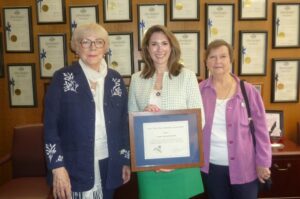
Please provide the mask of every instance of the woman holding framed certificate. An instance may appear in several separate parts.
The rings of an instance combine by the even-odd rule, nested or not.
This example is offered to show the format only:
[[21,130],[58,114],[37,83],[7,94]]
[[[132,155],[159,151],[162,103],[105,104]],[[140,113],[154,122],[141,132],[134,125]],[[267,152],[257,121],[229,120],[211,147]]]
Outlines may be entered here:
[[71,45],[72,49],[79,57],[79,61],[72,64],[71,66],[60,69],[55,72],[51,83],[47,89],[45,104],[45,115],[44,119],[45,131],[45,147],[49,178],[49,182],[53,187],[53,192],[54,198],[65,199],[113,199],[114,191],[116,188],[129,181],[130,177],[129,158],[129,153],[127,97],[127,93],[125,85],[119,73],[107,67],[104,56],[109,47],[107,31],[99,24],[93,23],[79,26],[74,31],[72,35]]
[[[258,192],[258,181],[264,183],[270,177],[271,155],[271,147],[266,120],[265,110],[263,102],[260,94],[255,87],[246,82],[244,84],[245,90],[247,94],[252,117],[248,114],[246,106],[246,100],[243,96],[240,85],[240,81],[237,76],[231,74],[230,66],[233,59],[233,51],[231,46],[225,40],[214,40],[208,45],[205,57],[205,63],[211,74],[208,79],[200,83],[200,90],[203,98],[204,110],[206,119],[206,123],[203,129],[203,135],[205,166],[201,168],[203,180],[210,199],[231,199],[235,198],[252,199],[256,199]],[[253,138],[249,125],[250,118],[253,122],[255,129]]]
[[[159,112],[163,110],[190,109],[202,107],[202,100],[199,92],[197,80],[195,73],[185,68],[179,61],[181,53],[179,43],[174,34],[161,25],[154,25],[148,29],[144,36],[142,43],[142,58],[145,63],[142,70],[132,75],[129,91],[129,101],[128,106],[129,112]],[[155,171],[138,171],[139,199],[150,199],[167,198],[178,199],[189,198],[203,192],[203,187],[199,167],[197,168],[187,168],[171,170],[169,169],[159,169]]]

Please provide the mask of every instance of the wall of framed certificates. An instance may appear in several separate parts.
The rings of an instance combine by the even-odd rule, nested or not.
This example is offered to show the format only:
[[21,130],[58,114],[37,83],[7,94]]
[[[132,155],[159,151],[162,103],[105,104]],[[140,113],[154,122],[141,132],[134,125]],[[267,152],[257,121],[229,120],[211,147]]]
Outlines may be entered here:
[[[163,24],[173,31],[180,42],[183,51],[181,61],[188,68],[194,71],[200,81],[208,76],[203,61],[203,57],[207,44],[214,39],[222,38],[232,44],[235,50],[234,54],[233,73],[253,84],[260,90],[267,109],[284,111],[285,136],[295,139],[296,121],[300,121],[300,115],[295,115],[296,110],[300,111],[299,95],[300,53],[300,4],[298,0],[155,0],[39,0],[11,0],[0,2],[0,109],[2,113],[0,117],[0,136],[12,131],[12,127],[18,124],[42,121],[43,101],[46,85],[50,82],[54,71],[71,63],[78,58],[69,49],[69,43],[73,29],[80,24],[90,22],[99,22],[109,31],[112,49],[106,58],[109,66],[119,71],[129,86],[131,74],[141,69],[144,64],[139,53],[141,40],[147,28],[154,24]],[[0,153],[10,147],[9,142],[0,145]],[[13,90],[20,81],[22,86],[21,90]],[[18,70],[25,70],[23,76],[18,76]],[[30,97],[22,98],[25,93]],[[118,48],[119,44],[122,39],[122,46]]]

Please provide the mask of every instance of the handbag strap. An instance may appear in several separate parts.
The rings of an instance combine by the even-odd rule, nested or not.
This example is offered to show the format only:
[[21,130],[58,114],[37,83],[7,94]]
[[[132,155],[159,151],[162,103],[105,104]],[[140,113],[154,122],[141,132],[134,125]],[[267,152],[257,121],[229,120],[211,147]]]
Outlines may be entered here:
[[240,83],[240,85],[242,93],[245,103],[248,115],[249,124],[250,130],[252,137],[254,148],[256,145],[255,135],[254,132],[255,134],[255,129],[252,118],[250,109],[249,102],[245,88],[244,84],[244,80],[241,80]]

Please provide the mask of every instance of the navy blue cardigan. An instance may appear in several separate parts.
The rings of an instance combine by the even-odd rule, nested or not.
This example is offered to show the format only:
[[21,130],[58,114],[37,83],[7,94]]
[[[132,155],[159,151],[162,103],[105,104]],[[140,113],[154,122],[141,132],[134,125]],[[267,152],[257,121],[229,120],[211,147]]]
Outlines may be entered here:
[[[54,73],[52,81],[47,90],[45,101],[44,125],[45,129],[45,147],[48,171],[48,179],[51,186],[52,184],[52,169],[60,167],[65,167],[69,174],[71,182],[72,191],[79,192],[86,191],[92,188],[94,184],[94,148],[95,126],[95,104],[88,82],[80,65],[77,61],[71,66],[62,68]],[[129,139],[128,130],[127,91],[122,78],[119,73],[109,68],[104,83],[104,96],[103,105],[106,128],[109,155],[106,188],[115,188],[119,186],[123,183],[122,176],[122,169],[123,165],[129,165]]]

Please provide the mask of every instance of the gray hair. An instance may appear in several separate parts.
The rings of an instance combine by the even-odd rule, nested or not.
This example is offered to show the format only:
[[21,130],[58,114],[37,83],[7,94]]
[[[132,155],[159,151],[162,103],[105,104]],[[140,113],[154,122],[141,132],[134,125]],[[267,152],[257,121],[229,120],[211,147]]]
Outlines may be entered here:
[[105,47],[104,47],[106,50],[107,51],[109,47],[109,40],[108,33],[105,29],[105,28],[100,25],[96,23],[93,23],[89,24],[84,24],[77,27],[72,34],[71,43],[71,49],[75,52],[76,52],[78,48],[78,44],[79,44],[81,40],[93,34],[98,36],[105,41]]

